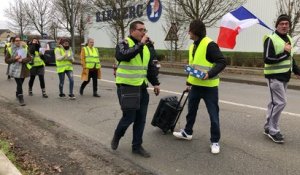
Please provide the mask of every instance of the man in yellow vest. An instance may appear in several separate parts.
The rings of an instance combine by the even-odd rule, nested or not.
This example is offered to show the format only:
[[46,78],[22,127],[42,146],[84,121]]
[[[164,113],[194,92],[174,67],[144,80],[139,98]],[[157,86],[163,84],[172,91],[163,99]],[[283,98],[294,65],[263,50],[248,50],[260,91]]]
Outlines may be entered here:
[[40,44],[37,38],[33,38],[31,42],[29,44],[29,51],[33,58],[31,62],[27,64],[27,66],[30,70],[30,79],[28,83],[29,88],[28,89],[29,96],[33,96],[33,94],[32,90],[35,78],[37,76],[39,77],[40,85],[40,87],[42,91],[42,97],[44,98],[48,98],[48,95],[46,94],[45,85],[44,75],[45,73],[45,64],[40,55]]
[[190,39],[191,39],[195,42],[190,46],[189,53],[189,65],[198,70],[205,72],[205,76],[201,78],[191,75],[188,76],[187,81],[188,88],[186,89],[190,91],[188,102],[188,113],[186,117],[187,122],[185,128],[180,130],[179,132],[173,132],[173,134],[176,138],[188,140],[192,139],[193,130],[193,126],[195,122],[198,108],[201,99],[203,99],[206,105],[209,115],[211,123],[211,127],[210,131],[211,135],[210,142],[211,140],[211,153],[216,154],[220,152],[220,147],[219,143],[220,137],[219,110],[218,101],[219,103],[218,93],[219,79],[218,75],[226,66],[226,61],[217,44],[210,39],[206,35],[206,29],[204,23],[200,20],[195,20],[190,23],[189,30]]
[[143,138],[142,140],[146,119],[147,111],[149,100],[149,95],[147,91],[148,81],[154,86],[154,92],[157,96],[160,90],[157,75],[158,74],[157,69],[151,59],[149,50],[146,44],[149,42],[144,23],[140,21],[135,21],[130,24],[130,36],[119,43],[116,48],[116,57],[118,64],[116,74],[117,93],[123,114],[115,130],[111,144],[111,148],[114,150],[118,149],[119,141],[124,135],[128,127],[133,123],[132,153],[147,158],[151,156],[142,146]]
[[75,100],[76,98],[73,92],[74,83],[73,70],[74,55],[71,48],[69,44],[69,40],[67,39],[61,39],[60,41],[60,45],[58,45],[55,49],[55,51],[56,67],[59,78],[59,97],[64,98],[66,98],[66,94],[65,96],[63,89],[64,85],[65,73],[68,77],[69,81],[69,97],[71,100]]
[[[12,42],[13,41],[15,37],[10,37],[9,42],[6,43],[4,49],[4,55],[6,55],[9,48],[11,48]],[[8,80],[12,77],[9,75],[8,76],[10,64],[8,64],[7,70],[6,75],[7,73],[7,78]]]
[[82,48],[81,53],[81,64],[83,68],[82,74],[81,75],[81,79],[84,80],[82,84],[81,83],[80,92],[79,90],[80,95],[83,95],[84,88],[85,88],[88,83],[89,83],[91,78],[92,78],[93,82],[93,96],[96,97],[100,97],[100,96],[97,92],[97,79],[100,79],[101,77],[101,67],[98,49],[94,47],[94,39],[90,38],[87,41],[87,46]]
[[287,85],[290,79],[292,70],[299,79],[300,71],[293,58],[293,43],[292,38],[288,35],[291,25],[290,17],[284,14],[279,16],[276,22],[276,31],[273,33],[264,37],[264,64],[265,62],[264,71],[265,77],[267,80],[271,98],[268,107],[266,119],[266,122],[264,126],[264,134],[276,143],[284,143],[284,136],[280,133],[279,124],[278,124],[281,113],[286,105],[287,99],[286,93]]

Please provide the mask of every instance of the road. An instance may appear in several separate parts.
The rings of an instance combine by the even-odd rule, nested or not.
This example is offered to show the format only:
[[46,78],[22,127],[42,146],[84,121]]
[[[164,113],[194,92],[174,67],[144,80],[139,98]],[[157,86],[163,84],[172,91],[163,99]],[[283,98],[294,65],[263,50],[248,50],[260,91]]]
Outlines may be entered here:
[[[132,127],[129,128],[124,138],[120,141],[120,145],[117,151],[111,151],[112,154],[134,161],[139,165],[157,174],[192,175],[205,175],[226,174],[230,175],[253,174],[271,174],[276,175],[289,174],[293,175],[300,174],[300,136],[299,132],[300,118],[300,110],[298,103],[300,96],[300,91],[288,90],[288,104],[283,114],[280,122],[282,132],[285,136],[286,143],[281,145],[272,142],[262,134],[268,98],[268,87],[234,83],[222,82],[219,86],[221,131],[222,135],[220,143],[222,152],[218,155],[211,155],[209,147],[209,119],[204,103],[200,104],[192,141],[185,141],[177,140],[171,135],[163,135],[161,131],[150,124],[153,115],[161,97],[171,95],[180,95],[185,86],[185,77],[159,75],[162,90],[160,96],[156,97],[150,88],[150,101],[146,126],[144,134],[144,146],[153,156],[148,159],[141,158],[131,154]],[[81,82],[80,78],[81,70],[79,65],[74,66],[75,84],[74,90],[77,100],[58,99],[58,77],[55,71],[55,67],[47,67],[45,76],[48,99],[42,99],[38,80],[37,78],[33,90],[34,96],[30,97],[27,94],[28,89],[27,85],[28,79],[24,82],[25,101],[27,105],[25,108],[32,110],[45,119],[56,122],[68,128],[110,148],[110,142],[115,128],[120,118],[121,113],[116,94],[116,89],[111,69],[102,69],[102,79],[99,83],[99,92],[101,98],[92,98],[92,84],[87,85],[83,96],[79,96],[78,92]],[[6,64],[0,63],[0,96],[11,102],[15,102],[15,80],[5,80]],[[177,129],[184,128],[186,108],[176,128]],[[68,82],[66,78],[65,87],[65,93],[68,93]]]

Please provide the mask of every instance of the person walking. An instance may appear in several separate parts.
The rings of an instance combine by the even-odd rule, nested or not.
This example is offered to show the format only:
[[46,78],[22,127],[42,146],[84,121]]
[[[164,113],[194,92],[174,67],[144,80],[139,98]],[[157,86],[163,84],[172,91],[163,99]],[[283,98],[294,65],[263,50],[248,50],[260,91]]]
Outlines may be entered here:
[[[8,50],[11,46],[12,42],[12,39],[13,41],[15,37],[10,37],[9,41],[5,44],[4,51],[4,55],[6,55]],[[7,79],[10,80],[11,78],[9,74],[8,75],[9,71],[10,64],[8,64],[7,69],[6,76],[7,74]]]
[[66,97],[63,90],[65,77],[65,73],[68,77],[69,81],[69,97],[71,100],[75,100],[76,98],[74,94],[73,93],[74,82],[73,73],[73,66],[72,64],[74,60],[74,56],[71,48],[69,44],[69,40],[67,39],[61,39],[60,41],[60,45],[58,45],[55,49],[55,55],[57,72],[59,77],[59,97],[64,98]]
[[9,68],[8,75],[14,78],[16,82],[17,86],[16,91],[16,97],[18,98],[20,107],[21,106],[25,106],[26,105],[24,101],[23,93],[23,89],[22,86],[24,81],[26,77],[28,77],[30,73],[28,68],[27,68],[26,64],[31,61],[32,57],[31,57],[27,47],[26,43],[22,42],[21,41],[20,37],[16,36],[18,37],[13,38],[11,47],[8,48],[5,58],[5,62],[9,64],[11,64]]
[[40,85],[42,92],[42,97],[44,98],[48,98],[48,95],[46,94],[45,85],[44,75],[45,73],[45,64],[43,60],[41,58],[40,47],[41,47],[39,42],[38,39],[34,38],[33,38],[29,45],[29,51],[33,58],[31,62],[27,64],[27,66],[30,70],[30,79],[28,85],[29,86],[28,91],[29,96],[33,96],[33,92],[32,90],[35,78],[37,76],[39,77]]
[[291,21],[289,16],[285,14],[281,14],[278,18],[275,25],[276,31],[271,34],[264,37],[264,73],[266,78],[270,93],[270,100],[267,111],[266,120],[264,127],[264,134],[268,136],[270,139],[276,143],[284,143],[284,137],[280,131],[279,125],[279,121],[281,113],[285,107],[287,102],[287,96],[286,94],[287,86],[291,76],[291,71],[300,79],[300,71],[298,66],[293,58],[293,41],[290,35],[288,34],[291,26]]
[[211,145],[211,153],[216,154],[220,152],[220,147],[219,143],[220,137],[219,111],[219,107],[218,102],[219,102],[218,91],[219,82],[220,82],[218,74],[226,67],[226,61],[217,44],[210,39],[210,38],[206,36],[206,28],[204,24],[201,20],[195,20],[190,23],[189,30],[190,39],[195,42],[190,46],[189,51],[189,65],[200,71],[205,72],[205,77],[201,78],[196,77],[189,75],[187,79],[187,90],[189,91],[188,102],[188,113],[186,117],[186,124],[184,129],[182,129],[178,132],[173,132],[173,134],[176,138],[188,140],[192,140],[193,128],[195,122],[200,101],[202,99],[204,100],[210,118],[211,124],[210,128],[211,138],[210,137]]
[[[149,42],[149,38],[146,34],[146,31],[144,23],[140,21],[135,21],[130,24],[130,35],[116,46],[116,58],[118,62],[116,73],[116,81],[118,98],[123,114],[115,130],[113,138],[111,142],[111,147],[114,151],[118,148],[119,142],[124,135],[128,127],[133,123],[132,153],[146,158],[150,157],[150,153],[145,150],[142,146],[143,140],[143,135],[146,119],[147,111],[149,100],[149,95],[147,91],[148,81],[154,86],[154,92],[157,96],[160,91],[158,78],[157,77],[157,70],[150,57],[150,52],[147,46],[147,42]],[[129,96],[126,95],[128,91]]]
[[94,39],[89,38],[87,41],[87,46],[83,47],[81,51],[81,64],[83,69],[82,71],[81,78],[83,81],[80,87],[80,95],[83,95],[84,89],[89,82],[92,77],[93,83],[93,96],[95,97],[99,97],[101,96],[97,93],[98,87],[98,80],[96,80],[101,78],[101,67],[98,49],[94,47]]

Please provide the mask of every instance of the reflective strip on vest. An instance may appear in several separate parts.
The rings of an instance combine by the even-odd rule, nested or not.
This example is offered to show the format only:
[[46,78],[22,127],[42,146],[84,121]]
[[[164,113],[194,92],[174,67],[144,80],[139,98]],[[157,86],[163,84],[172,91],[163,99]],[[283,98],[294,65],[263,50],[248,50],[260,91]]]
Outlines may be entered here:
[[[275,64],[265,64],[264,67],[264,74],[268,75],[271,74],[285,73],[291,70],[292,68],[292,60],[293,52],[291,52],[291,55],[289,60],[285,60]],[[275,33],[273,33],[273,34],[265,36],[264,37],[264,41],[268,38],[270,38],[274,46],[275,54],[277,55],[284,52],[284,49],[286,42]],[[292,41],[292,39],[288,34],[288,36],[290,43],[294,43]]]
[[[73,66],[71,61],[69,60],[56,60],[56,65],[57,73],[61,73],[69,70],[73,70]],[[58,52],[60,52],[60,55],[65,55],[65,50],[62,48],[57,48],[59,47],[55,48],[55,53]],[[71,54],[71,50],[68,50],[68,56],[71,56],[72,52]]]
[[[212,40],[210,38],[206,37],[204,37],[201,41],[196,50],[195,53],[194,58],[193,56],[194,44],[191,45],[189,51],[189,65],[199,70],[206,72],[210,70],[210,69],[215,65],[207,61],[206,56],[207,47],[210,42],[212,42]],[[204,80],[197,78],[193,76],[189,75],[187,79],[187,82],[193,85],[209,87],[214,87],[219,86],[219,82],[220,82],[219,76],[217,76]]]
[[87,46],[88,47],[84,47],[85,55],[85,60],[86,68],[91,69],[93,68],[100,69],[100,67],[101,67],[98,53],[98,49],[93,47],[92,50]]
[[[138,54],[133,58],[129,61],[121,61],[117,68],[116,75],[116,83],[119,84],[124,84],[134,86],[139,86],[143,84],[145,81],[146,85],[148,83],[147,76],[147,72],[148,66],[150,59],[150,52],[147,46],[143,46],[143,60],[140,55],[141,54]],[[130,48],[134,47],[135,44],[133,40],[129,38],[127,38],[127,42],[128,42]]]
[[140,66],[133,66],[123,65],[119,65],[118,68],[120,68],[130,70],[148,70],[148,67]]

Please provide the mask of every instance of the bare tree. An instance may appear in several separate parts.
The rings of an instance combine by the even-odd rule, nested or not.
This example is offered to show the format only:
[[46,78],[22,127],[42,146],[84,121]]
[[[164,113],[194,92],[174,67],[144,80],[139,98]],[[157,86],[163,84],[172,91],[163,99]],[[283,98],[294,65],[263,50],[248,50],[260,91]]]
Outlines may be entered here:
[[[111,36],[112,36],[112,42],[115,43],[119,42],[120,37],[121,38],[125,38],[125,36],[126,30],[129,25],[139,14],[135,14],[133,15],[129,14],[130,8],[137,6],[137,7],[141,13],[142,13],[146,6],[141,5],[141,2],[136,0],[90,0],[95,6],[98,11],[97,14],[100,19],[97,20],[100,21],[106,24],[108,24],[109,31]],[[102,13],[105,14],[101,16],[105,16],[106,20],[103,19],[103,17],[100,17]]]
[[52,19],[50,18],[53,17],[53,10],[52,10],[50,1],[40,0],[31,0],[27,2],[24,2],[24,8],[27,16],[30,22],[30,23],[33,27],[33,28],[39,32],[42,37],[44,33],[45,35],[45,30],[48,28],[51,23]]
[[91,14],[93,11],[92,7],[87,3],[83,4],[82,3],[82,8],[80,8],[78,16],[79,16],[79,20],[78,18],[76,25],[76,28],[79,34],[80,42],[81,43],[85,42],[84,41],[84,35],[87,31],[88,28],[92,22],[92,16]]
[[291,36],[292,36],[295,40],[297,44],[300,38],[299,33],[300,35],[300,1],[298,0],[289,0],[281,1],[283,0],[278,0],[277,3],[277,7],[278,13],[277,11],[278,16],[282,14],[286,14],[290,16],[291,18],[292,25],[289,32]]
[[195,19],[200,19],[207,26],[205,27],[210,27],[214,25],[220,18],[230,11],[231,11],[242,5],[247,1],[245,0],[228,0],[230,1],[222,0],[174,0],[173,3],[176,3],[177,9],[177,15],[181,15],[182,17],[182,21],[180,22],[187,23]]
[[57,11],[55,15],[57,22],[58,20],[58,25],[59,25],[65,29],[70,33],[71,37],[72,48],[75,49],[75,38],[76,24],[81,7],[82,9],[82,4],[86,1],[84,0],[53,0],[53,4]]
[[29,22],[27,18],[26,19],[26,14],[24,8],[24,4],[22,0],[14,0],[13,3],[10,3],[9,8],[5,9],[5,13],[8,17],[9,15],[9,25],[13,30],[18,31],[19,35],[22,37],[24,36],[24,32],[29,25]]

